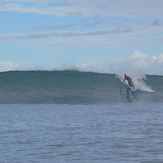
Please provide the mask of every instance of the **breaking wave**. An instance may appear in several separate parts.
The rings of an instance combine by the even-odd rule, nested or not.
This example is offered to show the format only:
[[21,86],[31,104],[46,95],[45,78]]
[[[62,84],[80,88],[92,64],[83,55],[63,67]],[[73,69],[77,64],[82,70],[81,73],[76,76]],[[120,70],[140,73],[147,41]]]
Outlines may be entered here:
[[97,103],[118,102],[137,102],[150,101],[157,102],[155,101],[163,102],[163,76],[150,75],[133,77],[133,81],[138,89],[138,91],[134,93],[126,85],[121,82],[122,78],[115,74],[106,74],[90,72],[83,72],[71,70],[67,70],[63,71],[18,71],[0,72],[0,104],[21,103],[31,103],[38,104],[43,103],[66,104],[93,104]]

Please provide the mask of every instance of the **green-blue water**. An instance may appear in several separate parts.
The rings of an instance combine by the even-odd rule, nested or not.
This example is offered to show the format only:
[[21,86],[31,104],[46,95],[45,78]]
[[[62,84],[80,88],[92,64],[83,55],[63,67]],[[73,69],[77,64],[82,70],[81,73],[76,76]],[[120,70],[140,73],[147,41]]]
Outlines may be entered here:
[[38,104],[43,103],[60,104],[90,104],[101,103],[116,102],[120,102],[135,101],[133,102],[154,101],[152,102],[158,101],[163,102],[163,96],[162,92],[163,90],[163,76],[146,76],[145,81],[143,78],[139,78],[135,81],[138,86],[138,91],[134,94],[130,91],[128,87],[122,83],[117,75],[113,74],[103,74],[90,72],[68,71],[14,71],[12,72],[4,72],[0,73],[0,103],[4,104],[19,103],[31,103]]

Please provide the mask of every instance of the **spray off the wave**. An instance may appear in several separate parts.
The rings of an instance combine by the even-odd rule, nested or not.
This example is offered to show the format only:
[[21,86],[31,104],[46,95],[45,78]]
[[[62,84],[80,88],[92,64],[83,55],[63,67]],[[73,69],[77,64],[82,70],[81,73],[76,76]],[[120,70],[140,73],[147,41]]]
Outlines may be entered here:
[[[155,92],[151,87],[147,85],[147,81],[148,83],[146,75],[140,75],[138,76],[133,76],[131,77],[135,87],[136,87],[136,89],[147,92]],[[117,77],[119,78],[122,83],[123,81],[123,77],[119,76]],[[126,81],[124,82],[127,86],[128,85]]]

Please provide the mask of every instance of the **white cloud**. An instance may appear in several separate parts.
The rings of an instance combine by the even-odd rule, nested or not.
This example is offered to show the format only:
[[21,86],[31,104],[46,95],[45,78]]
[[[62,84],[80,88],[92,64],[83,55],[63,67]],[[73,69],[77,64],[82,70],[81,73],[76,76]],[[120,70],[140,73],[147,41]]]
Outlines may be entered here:
[[158,55],[160,56],[153,56],[152,59],[155,63],[163,64],[163,54]]
[[137,51],[135,51],[132,55],[125,58],[119,57],[116,58],[111,61],[105,62],[105,63],[97,61],[87,62],[89,63],[84,63],[80,65],[61,65],[58,67],[49,67],[39,66],[37,65],[33,66],[25,64],[20,63],[0,61],[0,72],[4,71],[23,70],[48,70],[59,69],[57,70],[71,69],[83,71],[90,71],[102,73],[114,73],[120,75],[127,74],[133,76],[145,74],[156,75],[163,75],[163,68],[162,70],[163,64],[163,54],[158,55],[149,57],[147,55]]
[[3,71],[15,70],[19,68],[20,66],[21,68],[21,64],[14,63],[12,62],[8,62],[0,61],[0,69],[1,73]]
[[[158,74],[163,74],[163,68],[162,70],[163,64],[163,55],[161,54],[157,56],[155,56],[149,57],[148,55],[141,53],[137,51],[134,54],[126,58],[120,58],[113,60],[110,67],[109,68],[113,71],[117,73],[122,73],[137,74],[141,73],[150,74],[155,74],[160,75]],[[113,70],[112,68],[113,66]]]
[[140,52],[137,51],[132,54],[132,55],[125,58],[123,57],[116,58],[110,62],[106,63],[95,62],[86,63],[79,66],[79,70],[87,71],[91,71],[105,73],[113,73],[121,75],[126,74],[128,74],[132,76],[145,74],[158,75],[163,75],[163,54],[161,54],[157,56],[152,56],[150,57]]
[[[112,1],[104,0],[10,0],[12,1],[6,0],[1,0],[0,11],[16,12],[44,14],[54,15],[61,16],[91,16],[96,15],[115,16],[136,17],[154,17],[152,18],[158,17],[160,18],[163,13],[162,7],[163,3],[163,1],[161,0],[154,0],[156,1],[150,0],[139,0],[135,1],[127,0],[116,0]],[[51,7],[53,3],[55,6],[55,3],[61,4],[57,7]],[[31,6],[26,7],[28,6],[24,5],[27,3],[31,3]],[[65,6],[67,2],[69,5]],[[45,4],[47,5],[42,5]]]
[[44,6],[44,7],[37,5],[28,6],[28,7],[22,4],[12,3],[4,3],[0,4],[0,11],[10,12],[27,13],[31,13],[45,15],[54,15],[63,17],[64,16],[93,16],[98,14],[96,13],[98,13],[102,12],[101,7],[87,7],[69,6],[57,6],[53,7],[49,6]]
[[0,72],[7,71],[22,70],[27,70],[35,68],[34,67],[21,63],[17,63],[9,61],[0,61]]
[[[162,48],[163,37],[162,35],[158,36],[138,35],[134,35],[136,31],[121,32],[124,30],[111,30],[107,29],[109,30],[86,31],[66,31],[46,32],[42,32],[30,34],[16,33],[4,33],[0,34],[0,43],[11,44],[22,46],[33,47],[39,47],[51,49],[61,48],[72,47],[89,48],[87,47],[96,48],[105,48],[103,47],[110,48],[108,47],[115,48],[128,48],[128,47],[137,49],[139,46],[139,48],[158,47]],[[138,34],[140,32],[138,31],[137,31]]]
[[[135,1],[127,0],[116,0],[112,1],[104,0],[0,0],[0,11],[14,12],[25,13],[32,13],[44,15],[70,16],[84,16],[88,18],[87,22],[90,16],[98,16],[98,22],[92,22],[92,27],[89,26],[90,22],[85,23],[85,28],[79,23],[73,23],[75,30],[70,29],[70,31],[66,31],[66,25],[56,25],[54,21],[54,25],[47,25],[43,27],[31,27],[31,29],[41,29],[46,31],[54,29],[56,27],[62,27],[59,29],[55,29],[55,32],[39,33],[38,34],[38,30],[33,33],[29,32],[31,34],[25,33],[15,33],[6,34],[4,33],[0,34],[0,42],[10,42],[22,45],[23,42],[31,46],[36,45],[48,47],[49,46],[53,47],[64,46],[80,46],[86,47],[90,46],[95,47],[127,47],[125,46],[134,47],[152,47],[157,46],[162,47],[163,35],[163,18],[159,15],[163,15],[162,5],[163,1],[161,0],[139,0]],[[98,24],[99,25],[96,29],[95,26]],[[109,20],[113,20],[109,24]],[[68,2],[66,3],[60,3],[62,2]],[[102,17],[104,14],[105,18]],[[149,15],[150,19],[147,18]]]

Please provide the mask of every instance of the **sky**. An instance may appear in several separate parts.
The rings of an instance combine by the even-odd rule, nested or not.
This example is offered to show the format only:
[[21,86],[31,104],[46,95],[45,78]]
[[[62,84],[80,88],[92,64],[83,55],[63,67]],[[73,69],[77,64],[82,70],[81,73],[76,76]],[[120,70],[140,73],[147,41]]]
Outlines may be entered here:
[[163,12],[162,8],[163,4],[163,0],[0,0],[0,18],[1,22],[0,27],[0,71],[19,70],[29,70],[46,69],[50,70],[57,69],[77,69],[87,71],[91,71],[111,73],[127,73],[131,74],[135,73],[158,74],[163,75]]

